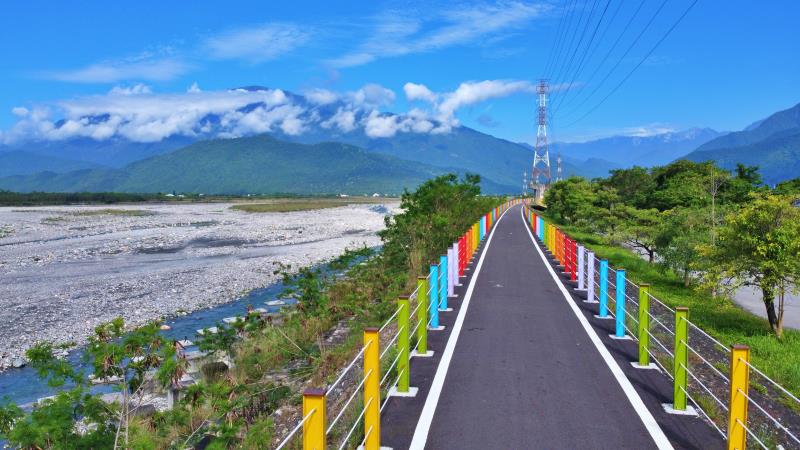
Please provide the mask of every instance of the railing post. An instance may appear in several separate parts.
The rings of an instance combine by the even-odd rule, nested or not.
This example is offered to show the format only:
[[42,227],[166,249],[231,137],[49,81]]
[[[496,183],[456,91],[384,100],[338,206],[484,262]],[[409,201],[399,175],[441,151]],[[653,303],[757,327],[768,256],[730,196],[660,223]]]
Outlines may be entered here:
[[[453,288],[461,285],[459,278],[461,273],[460,266],[461,263],[460,258],[460,239],[453,243],[453,255],[454,259],[453,264]],[[453,292],[454,296],[456,294]]]
[[364,331],[364,343],[365,349],[363,359],[364,385],[363,389],[364,409],[365,450],[380,450],[380,444],[380,352],[379,333],[377,328],[366,328]]
[[616,289],[615,296],[615,313],[616,317],[615,326],[615,333],[614,337],[618,339],[622,339],[626,337],[625,330],[626,311],[625,307],[626,301],[626,274],[624,269],[620,268],[616,272],[616,278],[615,285]]
[[447,263],[448,265],[447,256],[442,255],[444,256],[440,256],[440,260],[439,269],[440,273],[439,296],[439,310],[444,312],[448,311],[452,311],[452,308],[448,308],[447,301],[448,303],[448,283],[447,276],[448,270]]
[[748,346],[742,345],[735,345],[731,346],[730,380],[729,420],[728,429],[728,449],[733,450],[737,449],[742,450],[746,449],[746,444],[747,432],[745,428],[748,418],[748,400],[746,396],[749,395],[749,372],[750,350]]
[[454,282],[453,271],[454,265],[453,250],[452,246],[447,249],[447,296],[449,297],[453,296],[454,290]]
[[326,390],[318,388],[308,388],[303,392],[302,409],[303,418],[308,417],[303,425],[302,438],[303,450],[324,450],[326,447],[326,430],[327,426],[326,413]]
[[578,290],[585,290],[585,263],[584,248],[582,245],[578,245],[577,250],[577,270]]
[[397,367],[399,374],[397,389],[398,393],[408,393],[410,384],[410,369],[409,365],[410,351],[409,327],[410,321],[410,300],[408,296],[398,298],[398,306],[399,310],[397,318],[398,334],[397,348],[399,353]]
[[430,326],[432,330],[440,330],[439,320],[439,306],[438,302],[439,294],[438,281],[439,275],[438,273],[439,269],[437,265],[431,265],[430,267],[429,294]]
[[608,311],[608,261],[604,259],[600,261],[599,304],[599,313],[598,317],[604,319],[609,318]]
[[572,246],[571,251],[571,280],[576,281],[578,273],[577,266],[578,250],[577,241],[571,239],[570,241]]
[[586,264],[587,266],[586,274],[587,286],[587,303],[597,303],[597,300],[595,300],[595,281],[594,277],[595,265],[595,259],[594,252],[588,252]]
[[643,368],[650,366],[649,344],[650,338],[649,331],[650,327],[649,302],[649,284],[641,283],[639,289],[638,328],[638,365]]
[[428,297],[427,293],[428,289],[428,281],[426,277],[418,277],[417,282],[417,300],[419,304],[417,311],[417,318],[418,322],[417,331],[417,354],[422,355],[426,355],[428,351],[427,348],[427,334],[428,312]]
[[688,308],[684,307],[677,307],[675,315],[675,328],[673,373],[674,377],[673,409],[677,411],[685,411],[686,409],[687,370],[688,364],[688,354],[686,345],[688,342]]

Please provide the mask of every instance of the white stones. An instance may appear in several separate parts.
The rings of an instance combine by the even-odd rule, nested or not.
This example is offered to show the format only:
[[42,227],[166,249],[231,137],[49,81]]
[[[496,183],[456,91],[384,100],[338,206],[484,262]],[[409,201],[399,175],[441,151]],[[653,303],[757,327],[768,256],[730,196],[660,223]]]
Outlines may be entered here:
[[[24,351],[39,340],[84,343],[98,325],[121,315],[129,326],[141,325],[150,320],[178,315],[231,301],[242,293],[278,281],[277,262],[289,265],[294,269],[318,263],[339,255],[346,248],[378,245],[380,241],[376,234],[384,225],[384,213],[377,211],[370,205],[358,205],[314,211],[285,214],[249,214],[229,209],[230,204],[188,204],[14,208],[0,207],[3,225],[14,228],[14,233],[3,238],[3,249],[0,253],[0,310],[4,311],[4,327],[0,327],[0,369],[24,363]],[[146,210],[154,214],[139,216],[111,215],[79,215],[73,213],[107,208]],[[286,300],[266,303],[265,308],[287,306]],[[397,208],[397,203],[388,205],[390,210]]]

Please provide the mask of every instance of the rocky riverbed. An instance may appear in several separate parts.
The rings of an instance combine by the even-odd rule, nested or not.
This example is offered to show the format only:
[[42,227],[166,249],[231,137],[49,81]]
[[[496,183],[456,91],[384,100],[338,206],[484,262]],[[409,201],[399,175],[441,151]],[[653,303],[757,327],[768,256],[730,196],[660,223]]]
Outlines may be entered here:
[[118,316],[123,316],[128,324],[139,325],[153,319],[187,312],[230,301],[243,293],[276,281],[278,264],[290,265],[294,268],[315,264],[337,256],[347,248],[379,245],[377,233],[384,225],[384,216],[398,207],[397,203],[346,206],[321,210],[286,213],[249,213],[231,210],[230,204],[218,203],[154,204],[105,207],[74,207],[0,208],[0,289],[0,370],[20,363],[25,350],[39,340],[83,343],[97,325]]

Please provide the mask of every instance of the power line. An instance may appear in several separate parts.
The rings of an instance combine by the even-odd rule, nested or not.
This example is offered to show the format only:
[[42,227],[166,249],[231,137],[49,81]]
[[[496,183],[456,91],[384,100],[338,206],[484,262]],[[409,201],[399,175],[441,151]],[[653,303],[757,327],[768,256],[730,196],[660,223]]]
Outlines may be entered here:
[[[548,73],[549,69],[553,62],[555,58],[555,51],[559,41],[564,24],[566,20],[566,15],[562,14],[560,18],[553,42],[551,48],[550,53],[545,67],[544,74]],[[564,2],[566,6],[566,0]]]
[[575,108],[572,110],[577,110],[591,98],[592,98],[624,60],[655,20],[669,0],[663,0],[656,11],[650,18],[645,26],[636,37],[626,50],[620,57],[615,64],[590,94]]
[[[581,24],[583,22],[583,18],[587,8],[581,8],[581,12],[575,27],[572,33],[569,44],[566,48],[566,55],[569,54],[574,42]],[[563,72],[566,65],[566,60],[562,60],[562,63],[559,67],[557,74],[552,80],[560,80]]]
[[568,95],[569,91],[579,75],[582,69],[589,51],[594,41],[600,26],[602,23],[611,2],[611,0],[607,0],[606,4],[587,44],[582,55],[575,72],[573,75],[571,80],[565,91],[564,95],[558,99],[558,104],[554,106],[554,113],[556,113],[563,101]]
[[[591,84],[591,82],[608,59],[621,41],[622,38],[631,27],[631,25],[641,10],[644,5],[646,0],[642,0],[637,8],[627,22],[613,44],[612,45],[591,74],[587,78],[585,82],[578,87],[578,92],[582,91],[584,87]],[[567,103],[558,106],[568,106],[574,102],[577,97],[573,96]],[[601,42],[606,33],[610,29],[610,25],[605,31],[598,43]],[[619,7],[615,13],[619,11]],[[620,6],[623,4],[620,1]],[[584,101],[581,105],[585,103],[585,98]],[[612,22],[614,20],[612,16]]]
[[594,107],[578,119],[565,127],[568,128],[582,120],[598,108],[612,95],[617,91],[650,56],[656,49],[671,33],[679,24],[696,4],[700,0],[694,0],[678,19],[658,41],[638,64],[616,85],[614,89],[610,92]]
[[556,68],[556,66],[560,60],[561,53],[563,49],[566,38],[573,21],[575,6],[578,0],[572,0],[568,11],[565,15],[566,26],[563,28],[561,36],[558,40],[556,52],[551,65],[548,71],[545,71],[545,76],[549,77]]
[[573,63],[577,54],[586,35],[593,17],[598,1],[599,0],[594,0],[588,17],[581,33],[581,36],[573,52],[568,61],[564,75],[563,79],[559,78],[556,82],[559,83],[567,78],[572,69]]

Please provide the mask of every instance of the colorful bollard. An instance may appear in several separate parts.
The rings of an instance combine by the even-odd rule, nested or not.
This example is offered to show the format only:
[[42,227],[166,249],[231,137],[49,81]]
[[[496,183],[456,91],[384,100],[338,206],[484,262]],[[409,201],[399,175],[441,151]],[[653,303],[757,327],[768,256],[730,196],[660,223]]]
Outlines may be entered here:
[[440,274],[439,293],[439,311],[441,312],[452,311],[452,308],[448,308],[447,301],[448,303],[448,297],[447,274],[448,272],[447,263],[448,265],[447,256],[440,256],[439,270]]
[[398,358],[397,369],[399,374],[399,378],[396,390],[400,394],[408,394],[410,386],[410,335],[409,331],[410,321],[410,298],[406,296],[398,298],[398,313],[397,317],[398,335],[397,347],[398,351]]
[[381,377],[380,370],[380,345],[379,332],[377,328],[368,328],[364,330],[364,344],[363,369],[364,383],[363,387],[365,440],[364,445],[364,450],[380,450],[380,381]]
[[625,308],[626,298],[625,288],[626,284],[625,270],[621,268],[616,271],[616,277],[615,310],[615,323],[615,332],[614,337],[618,339],[622,339],[626,338],[625,329],[626,312]]
[[587,300],[584,301],[587,303],[599,303],[595,299],[595,281],[594,277],[595,269],[595,257],[593,252],[588,252],[586,264],[587,266]]
[[748,346],[742,345],[732,345],[731,350],[730,375],[730,386],[728,428],[728,443],[727,448],[730,450],[746,448],[747,430],[745,429],[748,419],[749,372],[750,351]]
[[611,317],[608,314],[608,261],[604,259],[600,261],[600,267],[599,272],[600,272],[599,295],[599,313],[598,318],[607,319]]
[[684,307],[677,307],[675,313],[674,363],[673,371],[674,381],[673,404],[672,408],[676,411],[685,411],[687,404],[687,398],[686,394],[687,386],[688,351],[687,347],[688,339],[688,308]]
[[317,388],[308,388],[303,393],[302,407],[303,411],[303,417],[308,417],[303,424],[302,439],[303,450],[324,450],[326,447],[326,390]]
[[638,366],[641,368],[650,368],[650,363],[649,346],[650,338],[649,331],[650,327],[649,300],[649,294],[650,284],[642,283],[639,287],[638,331]]
[[426,294],[428,290],[428,279],[425,277],[418,277],[417,284],[417,300],[419,304],[417,311],[417,318],[418,322],[417,331],[417,351],[419,355],[425,355],[428,353],[427,346],[428,301],[428,297]]
[[584,247],[580,245],[577,248],[578,257],[577,258],[577,270],[578,290],[585,290],[585,274]]
[[439,277],[439,269],[438,265],[430,265],[429,294],[430,326],[432,330],[440,330],[444,328],[439,326],[439,306],[438,302],[439,294],[439,285],[438,281]]

